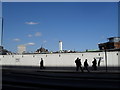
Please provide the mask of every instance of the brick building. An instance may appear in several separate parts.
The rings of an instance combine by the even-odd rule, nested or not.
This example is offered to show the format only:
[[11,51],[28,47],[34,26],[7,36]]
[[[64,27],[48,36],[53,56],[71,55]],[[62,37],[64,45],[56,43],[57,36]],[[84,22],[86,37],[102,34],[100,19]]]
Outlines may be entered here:
[[104,43],[102,43],[98,44],[99,49],[102,50],[105,48],[108,49],[120,49],[120,37],[110,37],[109,39],[108,37],[108,42]]

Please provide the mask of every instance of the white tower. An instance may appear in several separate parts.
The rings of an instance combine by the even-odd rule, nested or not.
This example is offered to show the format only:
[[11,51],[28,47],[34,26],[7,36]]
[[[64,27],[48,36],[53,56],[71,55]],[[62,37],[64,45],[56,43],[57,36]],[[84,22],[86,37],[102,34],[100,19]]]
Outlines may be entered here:
[[62,41],[59,41],[59,52],[62,52]]

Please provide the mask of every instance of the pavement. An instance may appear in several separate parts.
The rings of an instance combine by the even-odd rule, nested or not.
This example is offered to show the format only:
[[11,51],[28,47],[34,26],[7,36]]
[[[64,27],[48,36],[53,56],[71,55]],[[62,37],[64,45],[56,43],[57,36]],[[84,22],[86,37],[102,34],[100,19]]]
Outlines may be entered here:
[[120,81],[120,72],[116,70],[110,71],[112,70],[110,70],[106,72],[106,70],[101,70],[86,72],[88,71],[80,72],[82,71],[68,70],[51,70],[46,68],[41,70],[42,69],[36,68],[2,68],[2,79],[3,85],[2,83],[3,88],[2,90],[37,90],[58,90],[75,89],[109,89],[109,90],[111,89],[113,90],[120,89],[120,85],[119,87]]
[[[24,71],[23,70],[28,72],[28,71],[32,72],[30,71],[39,72],[37,71],[47,72],[65,72],[69,73],[67,72],[77,73],[81,73],[81,70],[78,71],[77,72],[75,67],[70,69],[66,69],[62,68],[58,69],[60,68],[53,68],[49,67],[51,68],[48,67],[44,69],[40,69],[39,67],[29,67],[31,68],[27,67],[28,68],[24,67],[26,68],[22,67],[23,68],[19,67],[21,68],[17,67],[0,67],[0,69],[4,71],[5,70],[14,71],[18,71],[16,70],[20,71]],[[108,70],[104,69],[99,69],[95,70],[89,69],[90,72],[87,72],[87,70],[83,70],[85,74],[86,72],[89,73],[116,73],[120,74],[120,70],[116,69],[111,70],[113,69],[106,69]]]

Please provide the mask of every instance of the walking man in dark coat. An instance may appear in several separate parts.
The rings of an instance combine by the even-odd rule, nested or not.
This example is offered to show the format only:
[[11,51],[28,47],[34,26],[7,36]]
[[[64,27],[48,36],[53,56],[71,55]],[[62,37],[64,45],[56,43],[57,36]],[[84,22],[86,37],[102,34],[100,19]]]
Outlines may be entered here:
[[92,61],[93,65],[92,66],[94,70],[97,70],[97,61],[94,57],[94,61]]
[[40,65],[40,69],[43,69],[44,68],[43,59],[44,58],[41,58]]
[[89,67],[87,60],[88,59],[85,59],[84,66],[84,67],[89,73],[88,65]]
[[78,69],[80,68],[83,73],[83,70],[81,66],[82,64],[81,63],[81,59],[77,58],[75,61],[76,65],[76,71],[80,70]]

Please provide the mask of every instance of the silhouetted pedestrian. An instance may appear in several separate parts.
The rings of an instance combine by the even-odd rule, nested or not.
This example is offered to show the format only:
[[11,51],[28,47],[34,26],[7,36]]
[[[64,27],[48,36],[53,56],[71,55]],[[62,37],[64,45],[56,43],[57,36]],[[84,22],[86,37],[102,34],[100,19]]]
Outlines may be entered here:
[[89,67],[87,60],[88,59],[85,59],[84,66],[84,67],[89,73],[88,65]]
[[92,66],[94,70],[97,70],[97,60],[94,58],[93,62],[92,60],[93,65]]
[[41,58],[40,65],[40,69],[44,69],[44,63],[43,65],[44,61],[43,63],[43,58]]
[[81,59],[77,58],[75,61],[76,65],[76,71],[80,70],[78,69],[80,68],[83,73],[83,70],[81,66],[82,64],[81,63]]

